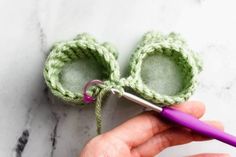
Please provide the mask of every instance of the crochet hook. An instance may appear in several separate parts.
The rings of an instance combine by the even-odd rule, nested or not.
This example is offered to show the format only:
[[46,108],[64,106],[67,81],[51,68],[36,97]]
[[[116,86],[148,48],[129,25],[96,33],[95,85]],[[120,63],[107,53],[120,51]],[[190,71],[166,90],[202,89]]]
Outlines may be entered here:
[[[168,120],[187,128],[188,128],[195,132],[210,138],[219,140],[220,141],[230,145],[236,147],[236,137],[225,132],[215,128],[209,125],[190,115],[175,109],[168,107],[160,107],[153,104],[139,97],[127,92],[123,92],[125,93],[122,93],[122,96],[131,101],[153,110],[159,113],[161,117],[163,117]],[[118,89],[111,89],[111,90],[113,94],[118,93]]]

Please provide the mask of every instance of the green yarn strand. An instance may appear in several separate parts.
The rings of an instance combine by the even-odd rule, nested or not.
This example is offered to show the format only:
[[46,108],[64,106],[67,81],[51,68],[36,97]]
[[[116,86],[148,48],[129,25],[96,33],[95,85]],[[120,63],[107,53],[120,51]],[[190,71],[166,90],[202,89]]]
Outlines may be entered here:
[[101,130],[102,116],[102,108],[101,110],[102,106],[102,100],[104,96],[105,96],[107,92],[109,92],[112,87],[108,87],[110,86],[106,87],[102,89],[101,90],[99,94],[98,94],[96,98],[95,109],[96,122],[97,130],[97,134],[101,134]]
[[107,93],[111,92],[111,89],[114,88],[118,91],[118,95],[120,98],[123,94],[124,90],[120,84],[121,83],[116,83],[108,81],[107,81],[102,85],[100,85],[100,91],[96,97],[95,108],[96,125],[97,127],[97,134],[101,134],[102,122],[102,102],[104,98]]

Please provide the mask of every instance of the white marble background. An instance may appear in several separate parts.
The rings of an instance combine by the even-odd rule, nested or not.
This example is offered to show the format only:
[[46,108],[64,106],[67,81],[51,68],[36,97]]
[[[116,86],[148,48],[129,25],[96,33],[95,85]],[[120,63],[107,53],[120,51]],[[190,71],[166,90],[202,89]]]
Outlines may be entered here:
[[[77,34],[83,32],[89,32],[101,41],[111,41],[120,51],[119,60],[122,72],[127,66],[128,59],[136,43],[147,30],[159,30],[165,32],[176,31],[181,33],[189,42],[190,46],[201,54],[205,63],[204,70],[200,76],[200,84],[193,98],[206,102],[207,112],[203,119],[214,119],[222,121],[225,125],[226,131],[236,135],[236,46],[235,42],[236,32],[236,16],[235,1],[225,0],[218,1],[214,0],[141,0],[57,0],[0,0],[0,122],[0,157],[32,157],[75,157],[88,139],[95,135],[95,126],[93,106],[84,108],[71,107],[63,104],[51,97],[46,90],[42,75],[43,64],[50,48],[54,42],[71,39]],[[129,103],[123,99],[119,100],[112,98],[106,104],[104,111],[104,125],[105,131],[113,127],[142,110],[139,106]],[[204,152],[226,152],[236,157],[236,150],[232,147],[217,141],[209,141],[211,142],[195,143],[174,147],[161,152],[160,157],[175,157]],[[25,133],[23,138],[27,136],[26,129],[29,133],[28,142],[25,146],[23,152],[17,144],[18,139]]]

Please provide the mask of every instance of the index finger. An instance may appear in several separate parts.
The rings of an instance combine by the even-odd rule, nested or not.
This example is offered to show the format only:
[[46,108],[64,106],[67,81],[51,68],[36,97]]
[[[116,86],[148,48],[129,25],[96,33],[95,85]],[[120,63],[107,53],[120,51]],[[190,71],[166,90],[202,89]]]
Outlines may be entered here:
[[[117,127],[110,131],[106,133],[105,134],[114,138],[118,138],[118,139],[123,141],[124,142],[130,147],[134,147],[139,145],[143,143],[156,134],[168,129],[174,126],[175,125],[171,123],[160,118],[156,112],[152,111],[148,111],[141,114],[129,120]],[[200,102],[196,101],[192,102],[185,102],[185,103],[174,106],[173,107],[178,109],[179,110],[192,115],[195,117],[199,118],[204,115],[205,109],[204,105]]]

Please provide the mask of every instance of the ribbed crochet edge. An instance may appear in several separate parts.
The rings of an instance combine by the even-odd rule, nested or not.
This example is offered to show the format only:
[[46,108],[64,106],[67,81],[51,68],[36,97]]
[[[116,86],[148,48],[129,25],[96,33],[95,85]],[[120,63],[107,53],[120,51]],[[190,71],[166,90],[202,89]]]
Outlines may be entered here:
[[[196,87],[197,83],[197,77],[198,73],[202,70],[202,63],[200,59],[193,51],[189,49],[185,41],[180,35],[175,33],[171,33],[167,35],[162,34],[158,32],[149,32],[144,35],[142,39],[138,45],[135,51],[132,55],[129,64],[129,69],[130,75],[127,79],[122,79],[121,84],[132,89],[142,97],[156,104],[164,106],[178,103],[186,101],[193,93]],[[176,54],[180,57],[179,61],[185,69],[188,79],[186,79],[185,86],[180,92],[173,96],[159,94],[158,92],[151,89],[144,84],[141,77],[141,72],[143,60],[148,56],[155,53],[162,53],[170,57],[175,57]]]
[[[116,59],[117,57],[117,53],[116,49],[107,42],[103,43],[99,43],[90,35],[86,33],[82,33],[77,36],[74,40],[63,42],[58,43],[54,45],[45,63],[43,74],[47,85],[52,93],[56,96],[73,105],[82,105],[83,103],[82,101],[83,93],[75,93],[68,90],[64,88],[60,82],[59,76],[62,69],[64,65],[69,63],[77,59],[82,57],[95,59],[98,63],[102,65],[108,76],[106,80],[117,82],[120,78],[119,66]],[[94,87],[93,89],[88,92],[92,95],[99,91],[98,87]]]

